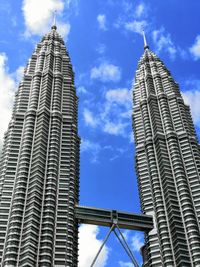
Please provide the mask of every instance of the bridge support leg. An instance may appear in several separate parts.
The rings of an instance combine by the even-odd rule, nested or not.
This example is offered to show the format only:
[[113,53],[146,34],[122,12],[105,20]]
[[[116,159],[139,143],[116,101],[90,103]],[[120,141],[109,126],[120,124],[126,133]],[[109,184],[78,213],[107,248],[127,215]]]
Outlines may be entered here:
[[117,224],[116,227],[117,228],[122,239],[121,241],[120,237],[117,234],[114,228],[114,232],[121,244],[127,253],[135,267],[139,267],[139,266],[130,248],[123,235],[119,227],[118,226]]
[[92,263],[90,267],[93,267],[100,253],[103,248],[103,247],[107,241],[112,231],[114,230],[115,226],[114,224],[113,224],[108,233],[106,237],[99,250]]
[[[98,257],[107,241],[112,231],[113,231],[120,243],[124,249],[131,260],[133,264],[135,267],[139,267],[139,266],[131,250],[122,233],[119,227],[116,223],[113,223],[100,248],[91,265],[89,266],[92,267],[93,267]],[[116,229],[116,227],[119,232],[119,236],[117,233],[115,229]]]

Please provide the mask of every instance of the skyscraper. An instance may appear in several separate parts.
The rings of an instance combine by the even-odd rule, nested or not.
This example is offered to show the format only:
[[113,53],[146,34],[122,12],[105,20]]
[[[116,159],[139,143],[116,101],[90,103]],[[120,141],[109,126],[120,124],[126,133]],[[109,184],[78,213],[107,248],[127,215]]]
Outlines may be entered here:
[[138,68],[136,74],[133,94],[134,102],[133,120],[136,148],[136,165],[142,212],[154,216],[154,228],[146,237],[145,255],[146,260],[144,266],[152,267],[171,266],[181,267],[192,266],[200,266],[200,158],[200,149],[191,116],[190,109],[184,102],[180,92],[178,84],[176,83],[162,61],[151,51],[145,41],[145,46],[144,53],[139,61]]
[[46,34],[38,44],[25,69],[24,76],[17,91],[11,120],[5,137],[0,166],[0,262],[2,267],[21,266],[39,266],[43,267],[48,266],[77,266],[77,255],[78,229],[74,214],[74,207],[79,198],[79,148],[80,140],[77,129],[77,107],[78,101],[74,84],[74,76],[68,53],[62,39],[56,30],[56,25],[53,25],[50,33]]

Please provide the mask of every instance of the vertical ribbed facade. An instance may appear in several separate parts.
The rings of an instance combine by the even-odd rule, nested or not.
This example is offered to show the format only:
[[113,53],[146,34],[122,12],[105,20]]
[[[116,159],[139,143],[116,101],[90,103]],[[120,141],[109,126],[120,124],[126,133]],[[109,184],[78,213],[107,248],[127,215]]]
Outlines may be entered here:
[[51,267],[77,266],[78,227],[74,215],[74,208],[79,198],[79,149],[80,141],[77,128],[77,115],[78,101],[74,85],[74,77],[70,59],[63,40],[57,32],[54,25],[51,32],[45,35],[37,46],[25,69],[24,76],[16,94],[12,117],[5,137],[0,166],[0,267],[26,267],[30,266]]
[[134,101],[133,120],[136,148],[136,165],[142,212],[146,214],[153,215],[155,228],[146,236],[146,261],[143,266],[152,267],[173,267],[200,266],[200,149],[191,116],[189,107],[185,105],[180,92],[178,84],[174,81],[170,73],[162,62],[146,45],[144,53],[139,62],[134,84],[133,95]]

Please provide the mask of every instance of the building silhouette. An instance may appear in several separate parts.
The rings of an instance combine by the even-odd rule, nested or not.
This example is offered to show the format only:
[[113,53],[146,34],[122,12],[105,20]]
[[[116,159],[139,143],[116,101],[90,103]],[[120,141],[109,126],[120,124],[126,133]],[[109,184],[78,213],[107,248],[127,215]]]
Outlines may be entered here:
[[149,49],[144,35],[144,53],[139,61],[135,79],[133,94],[134,102],[133,121],[136,149],[136,165],[142,212],[153,216],[154,222],[154,229],[146,235],[145,246],[142,251],[144,255],[144,266],[153,267],[173,267],[200,266],[200,158],[200,149],[194,127],[190,112],[190,108],[185,104],[179,90],[179,86],[174,80],[162,61]]
[[74,85],[74,76],[68,53],[63,40],[57,32],[55,23],[50,32],[43,37],[36,47],[25,69],[23,78],[16,94],[12,116],[5,137],[0,166],[0,266],[5,267],[42,266],[77,266],[78,225],[74,215],[74,208],[79,198],[79,147],[80,141],[77,128],[77,109],[78,101]]

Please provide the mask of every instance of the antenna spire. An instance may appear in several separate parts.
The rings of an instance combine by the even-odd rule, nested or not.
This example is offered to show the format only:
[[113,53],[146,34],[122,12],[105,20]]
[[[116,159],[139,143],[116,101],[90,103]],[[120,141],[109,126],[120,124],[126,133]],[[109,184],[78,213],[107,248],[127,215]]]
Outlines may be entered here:
[[56,30],[57,29],[56,22],[56,15],[57,11],[56,9],[53,13],[53,24],[51,28]]
[[149,47],[146,40],[146,36],[144,30],[142,30],[142,33],[144,41],[144,49],[148,49]]

